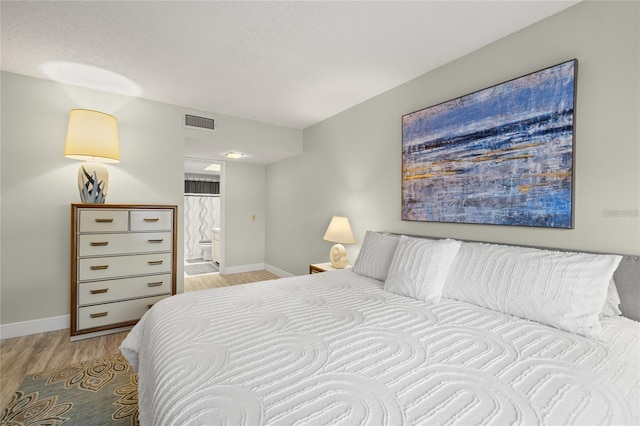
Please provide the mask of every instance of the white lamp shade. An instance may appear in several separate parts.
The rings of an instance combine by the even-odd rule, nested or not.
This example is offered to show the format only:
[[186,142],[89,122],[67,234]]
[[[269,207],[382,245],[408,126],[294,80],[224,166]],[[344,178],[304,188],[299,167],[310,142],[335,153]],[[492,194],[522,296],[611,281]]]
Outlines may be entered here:
[[331,221],[323,238],[325,240],[331,242],[343,244],[351,244],[355,243],[355,239],[353,234],[351,228],[349,221],[347,217],[339,216],[333,216]]
[[108,114],[96,111],[81,109],[75,109],[70,111],[68,127],[64,151],[64,156],[70,158],[79,160],[110,163],[116,163],[120,161],[118,130],[118,124],[116,118]]

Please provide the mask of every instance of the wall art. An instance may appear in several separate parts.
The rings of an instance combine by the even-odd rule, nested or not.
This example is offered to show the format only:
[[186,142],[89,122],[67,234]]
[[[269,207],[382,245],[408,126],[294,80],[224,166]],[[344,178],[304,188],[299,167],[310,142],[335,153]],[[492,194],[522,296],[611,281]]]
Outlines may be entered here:
[[509,225],[557,228],[573,228],[573,159],[577,60],[574,59],[449,101],[402,116],[402,220],[415,221]]

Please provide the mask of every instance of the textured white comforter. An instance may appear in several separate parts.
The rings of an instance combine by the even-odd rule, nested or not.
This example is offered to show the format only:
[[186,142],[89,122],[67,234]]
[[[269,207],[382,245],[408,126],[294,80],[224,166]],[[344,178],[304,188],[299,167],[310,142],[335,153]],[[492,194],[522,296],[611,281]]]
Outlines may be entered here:
[[640,324],[620,317],[602,319],[604,330],[597,339],[591,339],[461,302],[449,300],[433,305],[383,291],[381,282],[345,270],[182,294],[160,301],[146,314],[122,344],[121,351],[138,371],[140,420],[142,425],[370,425],[513,424],[576,425],[607,424],[636,425],[640,423]]

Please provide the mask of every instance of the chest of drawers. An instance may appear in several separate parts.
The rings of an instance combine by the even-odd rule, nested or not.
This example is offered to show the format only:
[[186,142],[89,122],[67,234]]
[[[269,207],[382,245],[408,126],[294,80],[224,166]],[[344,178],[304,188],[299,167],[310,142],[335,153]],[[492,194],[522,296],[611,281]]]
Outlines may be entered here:
[[176,293],[176,269],[177,253],[176,246],[177,206],[148,205],[71,204],[71,322],[70,327],[72,340],[121,331],[132,327],[153,304],[164,298]]

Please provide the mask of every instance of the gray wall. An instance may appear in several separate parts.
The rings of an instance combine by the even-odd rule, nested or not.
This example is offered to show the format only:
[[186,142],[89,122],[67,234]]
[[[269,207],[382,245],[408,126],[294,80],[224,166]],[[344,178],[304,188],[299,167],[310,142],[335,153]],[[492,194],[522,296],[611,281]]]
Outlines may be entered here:
[[[4,72],[0,79],[2,116],[1,140],[0,321],[2,325],[61,316],[69,313],[70,203],[80,202],[77,187],[77,170],[80,162],[62,157],[69,110],[75,108],[89,108],[111,113],[119,119],[121,163],[108,165],[110,180],[107,203],[171,204],[179,206],[178,259],[183,259],[183,225],[184,153],[185,141],[197,139],[206,144],[233,144],[237,149],[257,143],[264,147],[293,155],[301,151],[303,131],[215,114],[217,130],[211,133],[182,128],[181,117],[184,109],[178,106],[90,90]],[[265,166],[227,162],[226,194],[223,214],[229,222],[225,237],[227,268],[264,262],[265,254]],[[180,261],[178,267],[178,286],[181,292],[183,282],[183,269]],[[255,212],[256,222],[250,219]]]
[[[302,155],[267,166],[267,263],[296,274],[306,273],[309,263],[327,261],[331,243],[321,241],[332,214],[348,215],[358,243],[347,247],[350,259],[354,261],[366,229],[376,230],[588,250],[640,253],[640,217],[605,217],[604,209],[636,209],[640,208],[639,61],[639,2],[584,2],[365,102],[304,130],[304,151]],[[405,222],[400,220],[401,188],[401,116],[573,58],[578,58],[578,74],[575,159],[575,229],[565,230],[482,225]]]
[[232,266],[263,264],[265,260],[265,226],[266,196],[265,192],[266,166],[240,163],[236,162],[227,162],[225,166],[225,178],[223,183],[224,207],[233,206],[232,210],[226,208],[224,214],[225,232],[233,238],[225,237],[224,263],[226,271]]
[[[206,136],[180,126],[181,107],[78,88],[3,72],[1,76],[1,164],[0,325],[64,315],[69,313],[69,203],[77,202],[76,175],[78,162],[64,158],[62,153],[69,109],[90,108],[112,113],[119,118],[122,163],[108,166],[111,175],[108,203],[156,203],[182,205],[184,141],[199,139],[214,144],[259,144],[267,150],[297,154],[304,139],[304,153],[268,166],[228,162],[223,190],[229,196],[223,206],[223,216],[227,220],[225,258],[227,267],[266,263],[290,273],[306,274],[309,263],[326,261],[331,244],[321,240],[332,214],[349,215],[358,242],[346,248],[354,261],[366,229],[627,253],[640,253],[640,217],[604,217],[604,209],[640,209],[640,111],[639,4],[635,2],[585,2],[302,131],[214,114],[218,131]],[[575,183],[575,230],[405,222],[400,221],[401,115],[574,58],[579,59]],[[182,259],[182,235],[178,245]]]

